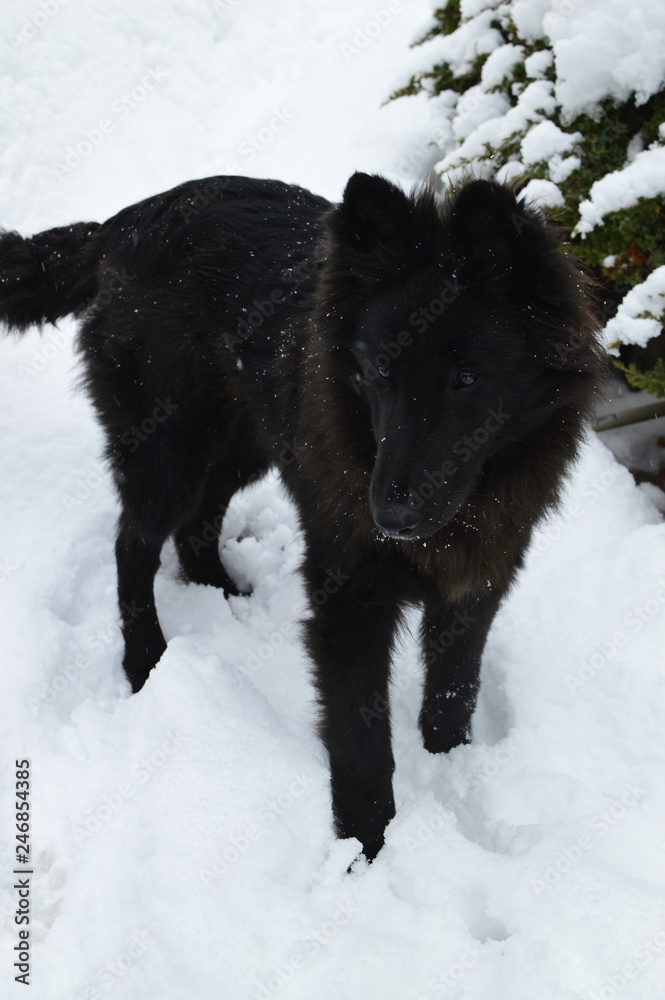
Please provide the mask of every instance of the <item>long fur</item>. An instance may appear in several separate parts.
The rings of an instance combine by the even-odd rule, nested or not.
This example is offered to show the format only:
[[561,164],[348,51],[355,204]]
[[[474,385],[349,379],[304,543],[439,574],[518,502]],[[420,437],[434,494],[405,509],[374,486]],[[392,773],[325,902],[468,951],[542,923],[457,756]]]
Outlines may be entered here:
[[135,692],[166,648],[154,605],[153,583],[163,542],[173,534],[185,577],[238,593],[219,558],[217,536],[232,493],[276,465],[296,505],[306,544],[304,571],[312,611],[303,628],[321,704],[321,735],[330,755],[334,814],[339,835],[359,837],[369,858],[377,853],[394,810],[388,689],[391,653],[402,610],[411,603],[423,606],[422,644],[426,675],[420,725],[427,748],[438,753],[468,739],[485,640],[498,606],[520,566],[534,526],[557,501],[563,479],[577,451],[604,367],[592,307],[592,284],[574,259],[559,248],[560,235],[538,212],[499,184],[474,180],[440,203],[427,188],[409,195],[379,176],[353,175],[338,206],[293,185],[231,176],[191,182],[124,210],[102,225],[83,223],[24,238],[14,233],[0,234],[0,317],[15,331],[74,312],[82,316],[78,345],[83,361],[83,381],[106,434],[106,452],[122,503],[116,547],[119,603],[126,645],[124,667]]

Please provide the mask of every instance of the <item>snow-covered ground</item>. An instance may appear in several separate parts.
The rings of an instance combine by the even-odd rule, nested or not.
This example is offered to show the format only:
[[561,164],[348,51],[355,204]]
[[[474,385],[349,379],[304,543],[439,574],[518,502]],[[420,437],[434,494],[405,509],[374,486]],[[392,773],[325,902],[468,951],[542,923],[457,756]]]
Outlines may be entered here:
[[[113,557],[115,499],[100,457],[101,437],[86,399],[71,390],[76,376],[71,323],[0,343],[0,698],[3,705],[0,898],[0,995],[55,1000],[265,1000],[271,998],[458,1000],[658,1000],[665,989],[665,530],[652,487],[638,487],[598,439],[591,439],[558,514],[537,533],[526,568],[489,636],[473,744],[436,759],[423,750],[416,725],[421,674],[415,641],[404,640],[395,674],[396,815],[376,863],[345,873],[357,845],[333,839],[326,758],[313,732],[315,706],[295,623],[304,597],[297,571],[301,547],[292,510],[273,477],[235,499],[223,532],[225,559],[253,596],[225,600],[217,590],[178,583],[174,548],[166,547],[155,591],[169,650],[141,693],[131,698],[122,672]],[[28,232],[78,219],[103,219],[124,205],[185,179],[230,170],[298,182],[334,199],[355,167],[408,179],[430,164],[430,110],[425,96],[379,107],[423,60],[406,44],[423,31],[430,12],[428,0],[151,0],[31,1],[5,6],[0,44],[0,221]],[[31,991],[15,983],[14,760],[32,761]]]

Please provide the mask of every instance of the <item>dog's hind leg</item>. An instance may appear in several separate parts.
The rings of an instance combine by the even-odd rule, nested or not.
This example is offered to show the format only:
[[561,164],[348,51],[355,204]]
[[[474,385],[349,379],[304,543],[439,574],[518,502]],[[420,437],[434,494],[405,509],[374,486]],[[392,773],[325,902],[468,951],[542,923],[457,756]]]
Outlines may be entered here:
[[159,565],[161,545],[138,536],[128,528],[121,528],[116,543],[116,558],[118,577],[118,597],[125,647],[123,665],[133,691],[137,692],[144,684],[152,667],[158,662],[167,646],[158,620],[154,597],[154,578]]
[[195,451],[193,443],[200,441],[195,421],[186,417],[183,405],[169,423],[157,424],[150,435],[145,434],[139,446],[122,447],[127,432],[110,437],[113,444],[109,450],[122,507],[116,545],[116,557],[118,576],[118,595],[125,646],[124,668],[134,691],[139,690],[166,648],[155,605],[154,594],[154,578],[159,565],[161,549],[167,538],[195,519],[202,506],[206,492],[206,474],[213,460],[203,450]]
[[426,603],[421,635],[425,661],[427,665],[423,701],[419,722],[426,749],[433,753],[445,752],[470,739],[471,720],[475,709],[480,680],[481,659],[488,632],[499,606],[503,594],[493,591],[489,596],[473,605],[463,608],[436,602]]
[[123,665],[134,692],[139,690],[167,647],[158,619],[154,596],[154,579],[159,565],[162,546],[179,524],[195,510],[203,491],[204,476],[202,472],[197,476],[193,467],[186,476],[176,450],[169,450],[156,432],[134,453],[116,458],[115,473],[122,509],[119,521],[116,545],[116,559],[118,579],[118,600],[125,646]]
[[154,601],[154,580],[163,543],[173,533],[182,570],[191,581],[221,587],[226,594],[237,594],[238,590],[221,563],[218,548],[219,533],[228,503],[235,492],[266,470],[268,464],[251,451],[221,459],[199,464],[189,464],[183,459],[190,442],[196,440],[196,428],[184,426],[182,434],[174,434],[174,427],[168,430],[169,447],[163,452],[165,442],[157,440],[157,433],[143,443],[139,452],[124,459],[119,487],[123,507],[116,549],[118,576],[118,594],[125,645],[124,668],[134,692],[139,690],[166,648]]

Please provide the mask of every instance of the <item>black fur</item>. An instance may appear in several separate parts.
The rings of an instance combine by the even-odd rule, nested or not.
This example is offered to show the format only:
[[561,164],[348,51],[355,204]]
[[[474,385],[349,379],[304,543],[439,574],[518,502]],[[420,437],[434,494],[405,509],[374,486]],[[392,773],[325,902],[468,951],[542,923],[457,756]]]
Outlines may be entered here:
[[339,206],[282,182],[227,177],[189,183],[124,210],[103,225],[80,224],[25,239],[11,232],[0,236],[0,315],[11,329],[77,312],[83,316],[79,340],[85,385],[106,433],[107,453],[121,501],[116,551],[119,600],[126,646],[124,666],[134,691],[139,690],[166,647],[154,605],[153,582],[164,541],[173,534],[183,571],[191,580],[238,592],[220,561],[216,542],[224,513],[233,493],[276,464],[297,507],[306,545],[304,572],[313,611],[303,628],[322,708],[321,735],[330,755],[334,814],[339,835],[359,837],[369,858],[376,855],[394,810],[388,692],[391,653],[401,612],[410,603],[424,606],[422,640],[426,677],[420,723],[427,749],[442,752],[468,739],[485,639],[494,615],[523,558],[533,527],[556,502],[563,477],[576,452],[604,368],[591,309],[589,282],[574,259],[559,250],[559,234],[534,210],[501,185],[475,180],[440,205],[428,189],[409,196],[381,177],[354,174]]

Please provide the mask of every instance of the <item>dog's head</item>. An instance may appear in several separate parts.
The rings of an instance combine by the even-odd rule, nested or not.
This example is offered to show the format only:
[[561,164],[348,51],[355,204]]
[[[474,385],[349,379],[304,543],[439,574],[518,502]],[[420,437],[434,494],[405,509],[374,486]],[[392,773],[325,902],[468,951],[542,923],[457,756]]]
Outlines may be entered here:
[[343,200],[325,219],[328,234],[323,282],[324,307],[331,339],[350,392],[360,396],[374,443],[370,501],[375,523],[384,534],[403,539],[428,538],[463,513],[469,497],[489,490],[498,462],[516,483],[530,475],[529,461],[541,461],[540,448],[554,434],[559,452],[562,440],[574,452],[602,365],[590,297],[590,282],[575,259],[559,250],[560,235],[536,209],[518,200],[510,188],[489,181],[470,181],[446,201],[439,203],[429,189],[409,196],[382,177],[356,174],[348,181]]

